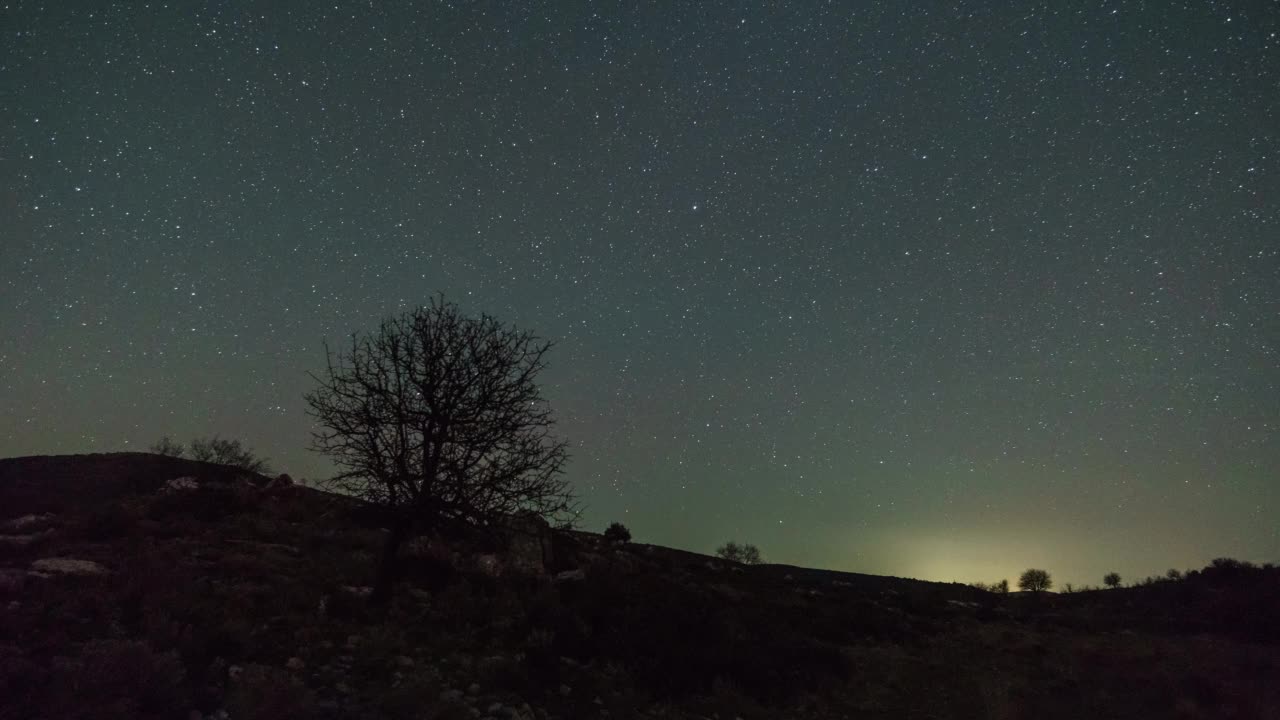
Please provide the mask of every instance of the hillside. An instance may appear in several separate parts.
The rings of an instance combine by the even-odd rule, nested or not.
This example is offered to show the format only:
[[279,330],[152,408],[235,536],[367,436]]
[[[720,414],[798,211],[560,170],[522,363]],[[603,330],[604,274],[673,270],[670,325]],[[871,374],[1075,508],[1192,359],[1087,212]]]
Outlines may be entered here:
[[0,720],[12,718],[708,718],[1280,718],[1280,578],[1275,571],[1204,573],[1192,580],[1137,588],[1056,596],[998,596],[965,586],[773,565],[740,567],[700,554],[637,543],[606,545],[598,534],[566,531],[420,538],[410,544],[395,601],[386,611],[370,609],[364,599],[382,535],[375,513],[347,498],[211,465],[139,453],[0,459]]

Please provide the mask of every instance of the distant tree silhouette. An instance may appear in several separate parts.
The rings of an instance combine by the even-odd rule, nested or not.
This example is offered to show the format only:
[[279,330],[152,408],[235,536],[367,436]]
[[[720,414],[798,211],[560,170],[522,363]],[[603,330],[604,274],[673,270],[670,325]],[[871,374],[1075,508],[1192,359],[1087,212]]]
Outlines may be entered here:
[[1183,575],[1181,571],[1171,568],[1166,573],[1166,578],[1171,581],[1178,581],[1183,579]]
[[176,442],[166,435],[149,447],[150,451],[155,454],[171,457],[184,457],[186,453],[186,448],[181,444]]
[[762,562],[761,553],[755,545],[745,543],[741,544],[731,541],[716,550],[716,555],[723,559],[744,564],[758,564]]
[[1021,574],[1018,584],[1021,590],[1030,592],[1039,593],[1049,590],[1052,586],[1052,581],[1050,575],[1047,571],[1039,569],[1028,569]]
[[312,376],[319,386],[305,397],[318,428],[313,434],[313,449],[330,456],[340,471],[327,485],[381,506],[388,513],[390,529],[384,544],[371,599],[378,604],[390,599],[400,547],[412,531],[430,531],[447,520],[481,528],[500,526],[519,513],[567,523],[576,518],[576,500],[561,472],[567,459],[567,444],[553,436],[554,418],[535,381],[552,344],[485,315],[472,319],[441,297],[424,306],[384,320],[369,334],[353,334],[347,352],[334,354],[326,347],[326,369]]
[[1008,594],[1010,587],[1007,579],[1003,579],[997,582],[989,584],[982,582],[971,583],[971,586],[977,589],[998,594]]
[[175,442],[169,436],[165,436],[148,448],[152,453],[172,457],[189,457],[194,460],[229,466],[260,474],[268,474],[272,471],[267,460],[258,456],[238,440],[229,440],[214,436],[210,438],[194,438],[188,447]]
[[1113,589],[1119,587],[1122,581],[1121,577],[1118,573],[1112,572],[1105,575],[1103,581],[1106,586]]
[[632,536],[628,528],[620,522],[612,522],[603,533],[604,541],[614,544],[620,544],[630,542]]
[[270,470],[266,459],[257,457],[253,451],[243,446],[239,440],[228,440],[216,436],[209,438],[198,438],[193,440],[188,448],[192,459],[200,461],[232,466],[254,473],[267,474]]

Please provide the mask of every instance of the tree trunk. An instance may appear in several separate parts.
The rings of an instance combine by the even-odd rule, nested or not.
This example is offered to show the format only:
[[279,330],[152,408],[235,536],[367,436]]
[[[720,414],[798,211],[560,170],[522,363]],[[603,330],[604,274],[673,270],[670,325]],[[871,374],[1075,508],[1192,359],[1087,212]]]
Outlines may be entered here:
[[371,596],[371,603],[382,607],[389,603],[398,573],[398,559],[399,549],[408,535],[409,523],[402,519],[397,518],[392,525],[385,541]]

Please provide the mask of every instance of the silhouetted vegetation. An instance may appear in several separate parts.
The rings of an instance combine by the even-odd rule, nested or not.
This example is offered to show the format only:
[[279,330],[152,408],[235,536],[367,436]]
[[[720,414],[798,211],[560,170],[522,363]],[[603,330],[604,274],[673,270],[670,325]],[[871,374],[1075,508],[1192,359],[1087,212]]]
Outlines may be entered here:
[[230,466],[250,472],[261,474],[269,474],[271,470],[267,460],[258,456],[250,449],[244,446],[240,440],[228,440],[217,436],[193,439],[189,446],[185,446],[172,440],[169,436],[164,436],[149,448],[152,453],[169,457],[181,458],[186,457],[198,461]]
[[1052,587],[1052,580],[1050,575],[1047,571],[1040,569],[1028,569],[1021,574],[1018,584],[1021,590],[1036,593],[1041,593],[1048,590]]
[[734,541],[730,541],[716,550],[716,556],[729,561],[750,565],[762,563],[761,553],[755,545],[746,543],[740,544]]
[[457,306],[442,299],[383,321],[373,333],[353,335],[346,353],[328,352],[325,372],[312,376],[319,386],[305,397],[319,428],[313,435],[313,449],[330,456],[340,471],[327,485],[385,508],[390,526],[375,580],[373,599],[381,603],[389,598],[400,546],[412,532],[433,533],[444,522],[458,522],[477,528],[497,527],[519,512],[567,522],[575,516],[574,496],[561,473],[567,458],[567,444],[553,436],[554,418],[536,383],[552,344],[487,316],[467,317]]
[[611,544],[618,544],[630,542],[632,538],[631,533],[627,527],[619,522],[612,522],[607,528],[603,534],[604,539]]
[[[415,539],[400,593],[385,607],[371,613],[361,581],[385,540],[378,515],[356,500],[303,487],[279,494],[265,492],[230,469],[150,454],[0,461],[0,522],[54,505],[31,494],[42,489],[75,495],[100,491],[91,504],[65,505],[29,528],[53,531],[40,545],[0,546],[0,718],[42,717],[51,720],[154,717],[307,718],[465,718],[690,717],[932,717],[947,720],[976,717],[1280,717],[1280,624],[1280,573],[1233,559],[1118,591],[1020,597],[986,596],[967,586],[764,565],[745,571],[695,553],[608,541],[593,533],[554,532],[555,566],[545,575],[503,574],[476,560],[493,552],[482,538],[448,524],[426,541]],[[108,567],[103,575],[43,576],[24,570],[45,557],[80,557]],[[165,481],[191,475],[197,486],[177,490]]]
[[1008,594],[1010,590],[1008,579],[1002,579],[998,581],[990,584],[982,582],[977,582],[971,583],[971,586],[982,591],[1000,594]]
[[1110,588],[1116,588],[1120,586],[1122,581],[1121,577],[1117,572],[1112,572],[1104,575],[1103,581],[1106,586]]

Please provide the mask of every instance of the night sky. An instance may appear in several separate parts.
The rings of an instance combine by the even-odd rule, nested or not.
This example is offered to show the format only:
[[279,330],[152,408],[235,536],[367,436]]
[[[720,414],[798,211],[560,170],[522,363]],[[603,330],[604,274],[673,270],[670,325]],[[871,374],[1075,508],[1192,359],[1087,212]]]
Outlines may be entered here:
[[728,539],[757,543],[768,561],[950,581],[995,580],[1034,565],[1067,582],[1098,584],[1110,569],[1129,578],[1202,565],[1215,556],[1280,561],[1280,8],[1276,2],[646,3],[109,3],[16,1],[0,9],[0,456],[144,449],[162,435],[239,437],[296,478],[323,478],[328,462],[308,451],[307,372],[323,367],[323,346],[442,292],[469,313],[488,312],[558,342],[543,384],[573,450],[568,472],[587,505],[587,530],[621,519],[639,540],[707,552]]

